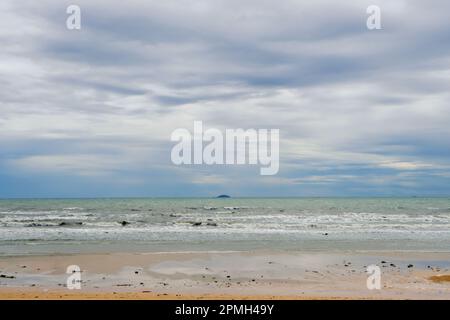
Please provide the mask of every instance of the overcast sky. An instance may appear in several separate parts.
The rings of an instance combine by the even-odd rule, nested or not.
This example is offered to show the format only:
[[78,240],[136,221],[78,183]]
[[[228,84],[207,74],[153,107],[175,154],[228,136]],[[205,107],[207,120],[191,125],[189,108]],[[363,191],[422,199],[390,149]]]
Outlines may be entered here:
[[[212,196],[225,193],[235,196],[357,196],[450,195],[450,2],[446,0],[314,1],[217,0],[99,1],[24,1],[2,0],[0,9],[0,197],[189,196]],[[192,129],[194,120],[203,120],[204,126],[224,130],[228,128],[280,128],[280,170],[276,176],[259,176],[259,166],[174,166],[170,160],[170,133],[177,128]],[[371,3],[381,7],[382,30],[368,30],[366,9]],[[81,30],[68,30],[66,9],[71,3],[81,6]]]

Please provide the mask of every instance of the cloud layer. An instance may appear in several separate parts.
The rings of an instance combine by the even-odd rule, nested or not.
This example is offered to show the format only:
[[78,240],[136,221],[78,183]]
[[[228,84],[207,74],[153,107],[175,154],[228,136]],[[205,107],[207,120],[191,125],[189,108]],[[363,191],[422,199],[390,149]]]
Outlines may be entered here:
[[[210,196],[219,193],[252,196],[282,195],[287,196],[361,195],[450,195],[450,39],[449,2],[441,0],[378,1],[382,16],[382,29],[371,31],[366,28],[366,9],[372,1],[239,1],[235,0],[121,1],[77,1],[82,13],[82,28],[78,31],[67,30],[66,23],[68,1],[1,1],[0,42],[0,197],[76,196]],[[260,177],[256,166],[175,166],[170,162],[171,132],[178,128],[192,129],[194,120],[201,120],[209,128],[280,128],[280,173],[274,177]]]

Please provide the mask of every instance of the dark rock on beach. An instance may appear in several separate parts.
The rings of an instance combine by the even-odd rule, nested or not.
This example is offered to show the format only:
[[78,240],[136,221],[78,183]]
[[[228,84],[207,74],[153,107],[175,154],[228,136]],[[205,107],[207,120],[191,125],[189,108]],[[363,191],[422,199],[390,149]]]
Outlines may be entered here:
[[42,226],[42,224],[34,223],[30,223],[32,224],[27,224],[26,227],[38,227]]
[[62,222],[58,224],[60,225],[58,226],[63,226],[78,225],[82,225],[82,222]]
[[123,221],[119,223],[123,226],[127,226],[126,225],[130,224],[130,223],[126,221]]
[[55,225],[53,224],[48,224],[34,223],[30,223],[32,224],[27,224],[26,227],[52,227]]
[[192,225],[194,226],[198,226],[202,225],[202,222],[193,222]]
[[232,198],[228,195],[223,194],[218,196],[216,197],[218,198]]

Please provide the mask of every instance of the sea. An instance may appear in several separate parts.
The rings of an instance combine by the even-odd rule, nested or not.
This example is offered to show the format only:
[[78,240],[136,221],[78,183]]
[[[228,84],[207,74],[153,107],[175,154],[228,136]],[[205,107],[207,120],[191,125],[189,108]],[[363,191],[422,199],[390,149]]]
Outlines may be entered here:
[[9,256],[121,252],[176,252],[278,250],[297,251],[425,251],[448,252],[450,248],[450,198],[410,198],[150,198],[74,199],[0,199],[0,256]]

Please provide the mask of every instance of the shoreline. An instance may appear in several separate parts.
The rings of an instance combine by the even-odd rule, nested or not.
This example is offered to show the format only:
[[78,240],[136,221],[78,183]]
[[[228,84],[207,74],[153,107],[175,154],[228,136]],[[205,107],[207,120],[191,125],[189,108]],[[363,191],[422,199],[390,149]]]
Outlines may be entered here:
[[[179,299],[194,300],[201,299],[224,300],[267,299],[417,299],[450,299],[450,253],[446,252],[334,252],[268,251],[242,251],[131,253],[48,255],[0,257],[0,299]],[[382,283],[381,290],[368,290],[367,285],[367,265],[380,266]],[[67,285],[67,266],[76,265],[80,267],[81,290],[68,290]]]

